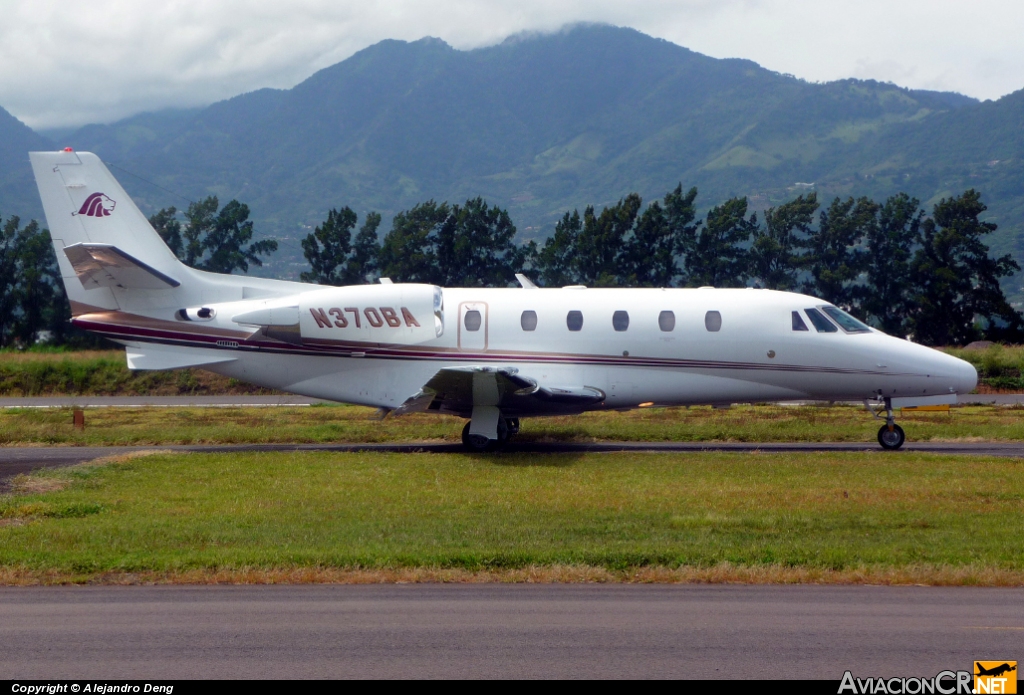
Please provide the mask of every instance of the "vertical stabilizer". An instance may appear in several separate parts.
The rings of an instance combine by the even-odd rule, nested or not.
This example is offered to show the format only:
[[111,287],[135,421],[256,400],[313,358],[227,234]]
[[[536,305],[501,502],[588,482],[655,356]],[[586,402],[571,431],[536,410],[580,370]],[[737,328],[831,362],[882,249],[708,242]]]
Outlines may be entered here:
[[91,153],[66,150],[57,152],[31,152],[30,158],[64,283],[75,314],[95,308],[116,308],[117,304],[110,288],[92,288],[87,290],[64,250],[77,244],[110,246],[155,272],[171,278],[181,278],[189,273],[189,269],[179,262],[120,185],[97,156]]

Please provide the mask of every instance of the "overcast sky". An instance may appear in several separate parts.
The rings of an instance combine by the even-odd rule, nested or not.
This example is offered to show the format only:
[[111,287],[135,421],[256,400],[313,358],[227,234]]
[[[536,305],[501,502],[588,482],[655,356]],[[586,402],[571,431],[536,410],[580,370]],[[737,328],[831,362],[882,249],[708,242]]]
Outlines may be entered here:
[[316,71],[384,38],[411,40],[436,35],[460,50],[489,45],[521,31],[553,31],[570,22],[589,21],[628,26],[711,56],[750,58],[767,68],[817,82],[849,77],[885,80],[909,87],[956,91],[982,99],[994,99],[1024,87],[1024,0],[555,0],[160,0],[0,0],[0,105],[31,126],[42,129],[112,121],[141,111],[202,105],[261,87],[290,87]]

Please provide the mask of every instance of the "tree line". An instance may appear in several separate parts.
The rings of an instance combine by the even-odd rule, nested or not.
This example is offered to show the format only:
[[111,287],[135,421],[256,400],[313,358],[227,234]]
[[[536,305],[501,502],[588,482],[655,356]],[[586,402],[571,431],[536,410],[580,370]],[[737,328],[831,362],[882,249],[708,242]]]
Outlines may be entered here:
[[348,207],[333,211],[302,243],[312,270],[302,275],[304,281],[335,285],[369,282],[382,276],[408,282],[424,282],[447,286],[509,286],[516,272],[526,272],[543,286],[752,287],[805,292],[847,309],[886,332],[933,345],[964,344],[980,338],[1024,341],[1024,321],[1002,293],[998,280],[1021,269],[1010,255],[992,258],[983,238],[998,227],[979,218],[986,209],[976,189],[939,201],[928,216],[917,200],[902,192],[880,203],[867,198],[836,198],[823,208],[814,191],[758,214],[749,212],[745,196],[726,200],[698,220],[695,187],[685,191],[681,185],[646,207],[635,192],[598,212],[594,206],[565,213],[544,245],[515,243],[516,230],[506,211],[477,198],[458,206],[429,201],[397,214],[391,230],[377,243],[378,214],[370,213],[352,242],[358,216]]
[[[1024,320],[1005,298],[998,281],[1021,269],[1011,256],[992,257],[984,239],[997,225],[979,219],[986,209],[975,189],[938,202],[927,215],[918,200],[900,192],[881,203],[865,198],[836,198],[823,208],[814,191],[756,214],[749,211],[746,197],[735,197],[711,208],[701,219],[696,206],[697,189],[678,187],[646,206],[635,192],[598,211],[593,205],[564,214],[545,243],[516,243],[516,229],[507,211],[476,197],[460,205],[430,200],[396,214],[389,232],[380,237],[381,214],[369,212],[361,222],[351,208],[330,209],[326,219],[300,242],[310,270],[301,274],[302,281],[338,286],[371,282],[381,277],[446,286],[510,286],[516,273],[525,272],[543,286],[754,287],[805,292],[840,306],[887,332],[933,345],[963,344],[980,338],[1024,342]],[[47,230],[12,216],[0,228],[0,345],[32,345],[45,330],[54,344],[81,343],[91,340],[69,326],[70,311]],[[213,195],[180,211],[170,206],[150,217],[150,222],[178,258],[191,267],[218,273],[246,272],[278,249],[276,240],[254,241],[248,206],[233,199],[222,207]]]

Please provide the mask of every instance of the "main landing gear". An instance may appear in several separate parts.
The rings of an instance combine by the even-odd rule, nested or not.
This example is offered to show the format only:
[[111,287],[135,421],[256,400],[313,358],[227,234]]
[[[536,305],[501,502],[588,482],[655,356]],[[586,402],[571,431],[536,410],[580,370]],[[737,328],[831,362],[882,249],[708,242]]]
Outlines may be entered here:
[[467,422],[462,432],[462,441],[465,448],[470,451],[477,452],[487,452],[494,451],[504,446],[514,436],[519,433],[520,423],[518,418],[499,418],[497,424],[497,438],[493,439],[481,434],[471,434],[472,421]]
[[[886,413],[885,424],[881,426],[878,432],[877,437],[879,443],[885,450],[896,450],[902,447],[905,441],[905,434],[903,429],[899,425],[895,424],[895,419],[891,404],[891,399],[887,397],[884,400],[884,408]],[[882,419],[875,410],[874,411],[866,401],[865,403],[876,419]]]

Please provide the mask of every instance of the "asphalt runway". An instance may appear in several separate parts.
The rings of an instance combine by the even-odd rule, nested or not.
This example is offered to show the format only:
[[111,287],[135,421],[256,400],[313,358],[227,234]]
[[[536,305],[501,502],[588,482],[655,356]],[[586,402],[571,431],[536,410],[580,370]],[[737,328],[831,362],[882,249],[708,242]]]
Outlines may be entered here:
[[807,678],[839,680],[847,668],[856,676],[932,676],[944,669],[969,670],[974,659],[1018,659],[1024,651],[1024,589],[910,587],[565,585],[338,585],[332,586],[0,588],[0,639],[4,646],[0,679],[380,678]]
[[[898,457],[903,451],[949,455],[992,456],[1024,458],[1024,442],[948,442],[907,443],[900,452],[885,452],[875,443],[723,443],[656,442],[646,443],[511,443],[501,453],[586,453],[637,452],[670,453],[729,452],[748,453],[865,452]],[[166,450],[197,453],[318,451],[325,452],[465,453],[461,444],[437,443],[404,443],[400,444],[249,444],[227,445],[181,445],[128,447],[0,447],[0,491],[6,480],[15,475],[39,469],[69,466],[102,457],[147,450]]]

